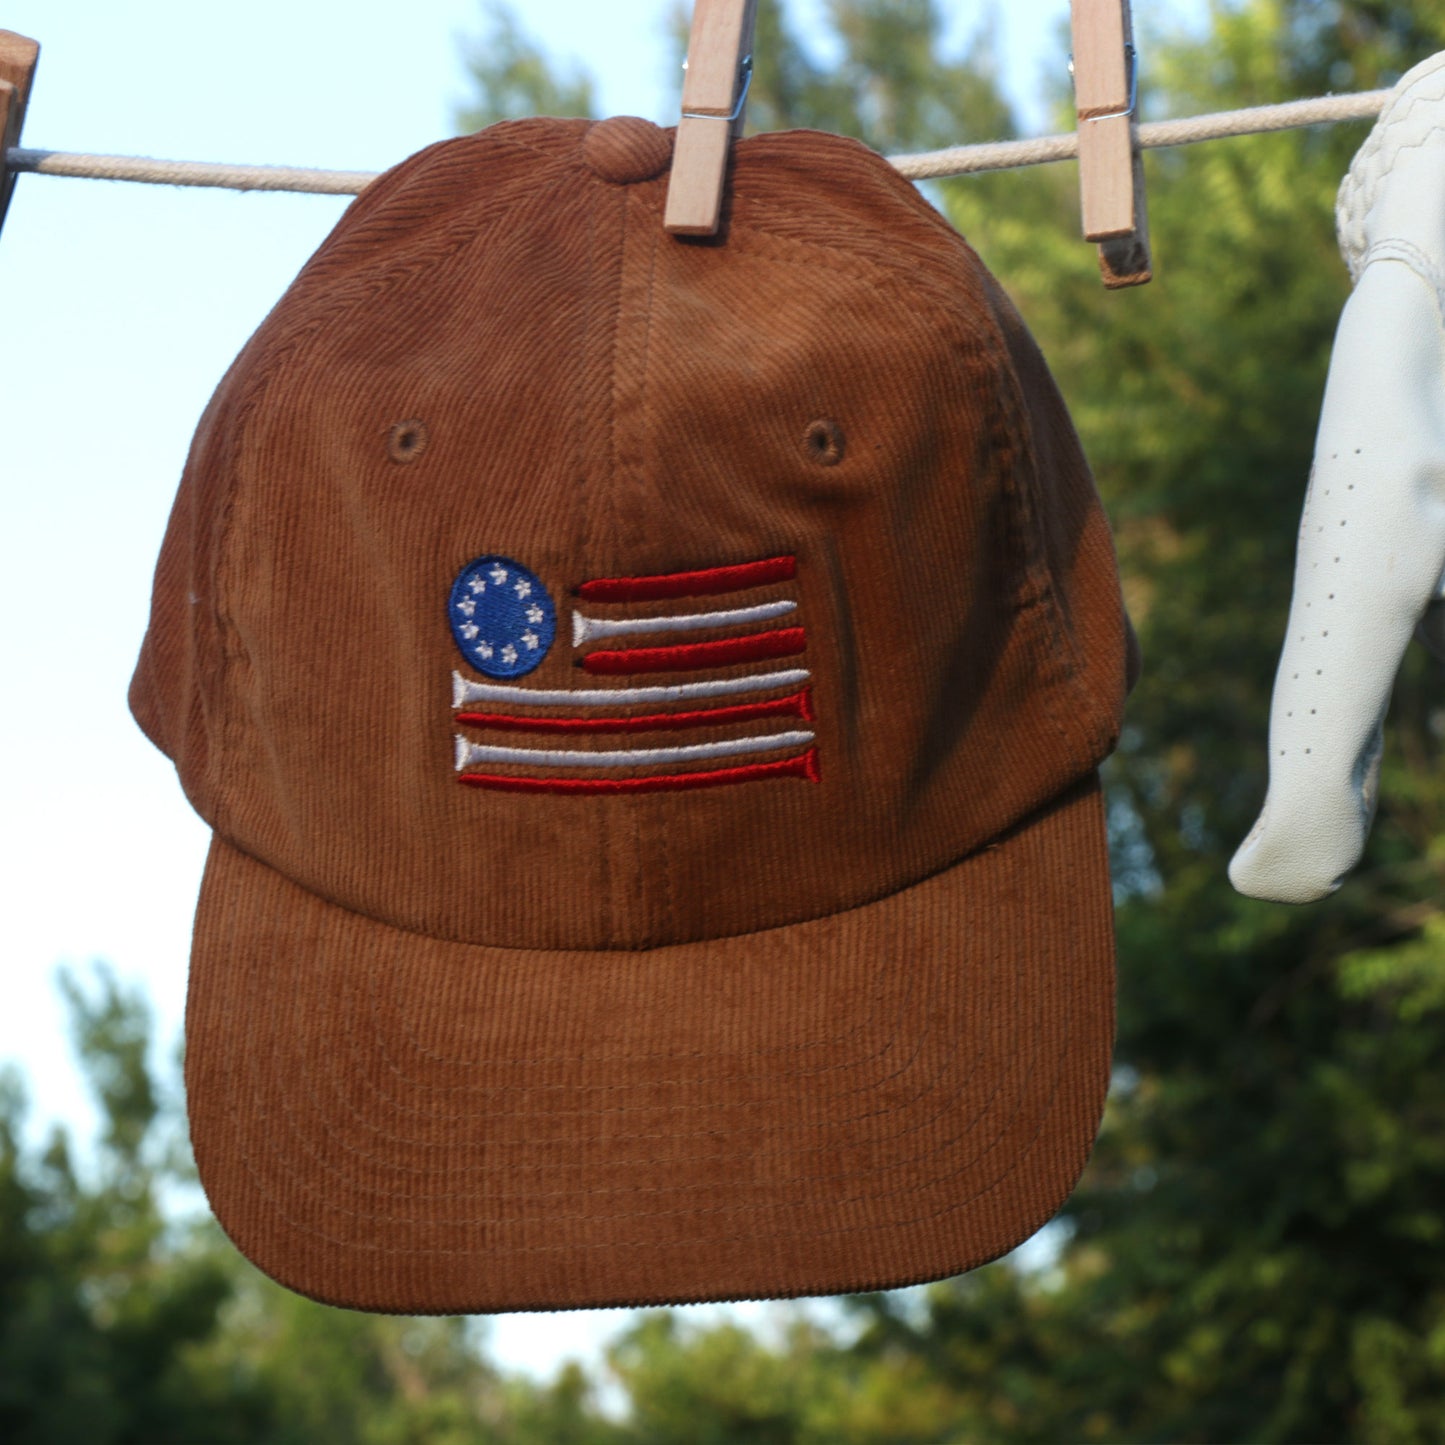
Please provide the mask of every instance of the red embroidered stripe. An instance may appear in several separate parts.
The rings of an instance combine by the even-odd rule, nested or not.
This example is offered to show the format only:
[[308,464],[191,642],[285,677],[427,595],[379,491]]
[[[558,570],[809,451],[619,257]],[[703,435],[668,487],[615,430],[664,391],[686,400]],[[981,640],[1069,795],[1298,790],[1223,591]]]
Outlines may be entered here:
[[604,602],[633,602],[721,594],[793,579],[796,575],[796,557],[780,556],[750,563],[688,572],[642,577],[596,579],[582,583],[576,590],[576,595],[584,600]]
[[691,790],[784,777],[796,777],[815,782],[821,780],[816,748],[810,748],[804,755],[782,761],[669,775],[615,779],[580,779],[462,773],[458,777],[459,783],[490,790],[520,793],[595,794],[620,794]]
[[738,638],[688,645],[592,652],[583,658],[580,665],[587,673],[609,675],[682,671],[717,668],[733,664],[802,654],[806,645],[805,629],[800,627],[753,634]]
[[696,711],[611,718],[559,718],[531,717],[463,711],[456,714],[456,722],[467,726],[510,732],[596,734],[623,734],[739,723],[777,717],[794,717],[810,722],[815,720],[810,688],[775,700]]

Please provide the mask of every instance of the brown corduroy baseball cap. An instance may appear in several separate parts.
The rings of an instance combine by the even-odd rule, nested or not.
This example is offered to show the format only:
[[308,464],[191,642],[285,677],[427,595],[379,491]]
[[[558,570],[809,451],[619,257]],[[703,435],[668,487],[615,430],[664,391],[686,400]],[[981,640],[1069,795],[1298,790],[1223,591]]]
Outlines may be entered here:
[[938,1279],[999,1256],[1052,1217],[1086,1162],[1108,1082],[1113,1014],[1111,893],[1097,768],[1116,740],[1132,655],[1108,528],[1064,405],[1016,312],[967,245],[882,159],[854,142],[816,133],[765,134],[737,145],[721,237],[679,241],[661,226],[672,134],[641,120],[513,122],[426,149],[382,177],[354,204],[236,360],[201,421],[162,551],[131,706],[215,832],[195,927],[187,1023],[187,1097],[200,1176],[221,1223],[245,1255],[287,1286],[333,1304],[398,1312],[476,1312],[848,1292]]

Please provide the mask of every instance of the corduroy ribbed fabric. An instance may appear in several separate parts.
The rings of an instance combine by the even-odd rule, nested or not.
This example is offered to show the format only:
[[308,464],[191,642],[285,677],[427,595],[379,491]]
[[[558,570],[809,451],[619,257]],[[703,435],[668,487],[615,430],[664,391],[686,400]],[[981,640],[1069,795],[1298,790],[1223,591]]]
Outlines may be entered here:
[[304,1294],[372,1310],[464,1312],[844,1292],[935,1279],[998,1256],[1051,1216],[1082,1169],[1102,1105],[1112,1036],[1111,894],[1096,770],[1118,736],[1130,648],[1107,527],[1064,405],[1017,314],[964,242],[878,157],[855,143],[813,133],[762,136],[737,145],[722,236],[681,242],[661,231],[670,133],[624,120],[516,123],[428,149],[385,176],[354,205],[236,361],[201,423],[164,546],[132,706],[216,834],[197,919],[187,1026],[188,1101],[201,1177],[221,1223],[256,1264]]

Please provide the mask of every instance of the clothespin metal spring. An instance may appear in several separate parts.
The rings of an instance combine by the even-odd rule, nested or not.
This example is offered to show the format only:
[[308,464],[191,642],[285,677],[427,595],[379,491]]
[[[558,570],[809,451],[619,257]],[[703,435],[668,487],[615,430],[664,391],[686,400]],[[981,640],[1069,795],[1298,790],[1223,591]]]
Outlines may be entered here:
[[[680,115],[684,119],[721,120],[731,125],[736,123],[742,116],[745,110],[753,76],[753,57],[750,53],[742,59],[739,68],[740,87],[737,102],[730,114],[721,115],[710,112],[683,110]],[[682,64],[685,72],[689,66],[685,58]]]
[[[1138,87],[1138,60],[1136,48],[1131,41],[1125,47],[1125,54],[1129,91],[1127,103],[1122,109],[1090,116],[1086,119],[1091,122],[1106,120],[1124,116],[1134,117],[1137,109]],[[1070,76],[1074,74],[1073,59],[1071,55],[1069,66]]]

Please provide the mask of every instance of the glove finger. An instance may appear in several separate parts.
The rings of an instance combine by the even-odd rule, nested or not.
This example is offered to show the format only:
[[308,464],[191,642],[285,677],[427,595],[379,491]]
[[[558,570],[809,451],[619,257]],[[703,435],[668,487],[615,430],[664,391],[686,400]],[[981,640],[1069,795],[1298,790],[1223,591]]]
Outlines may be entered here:
[[1445,358],[1433,287],[1397,261],[1369,265],[1341,318],[1322,413],[1313,475],[1301,528],[1288,630],[1275,685],[1270,724],[1268,795],[1260,818],[1230,864],[1230,879],[1241,893],[1280,901],[1307,902],[1333,892],[1360,856],[1373,816],[1381,727],[1401,655],[1437,586],[1445,550],[1445,419],[1439,414]]

